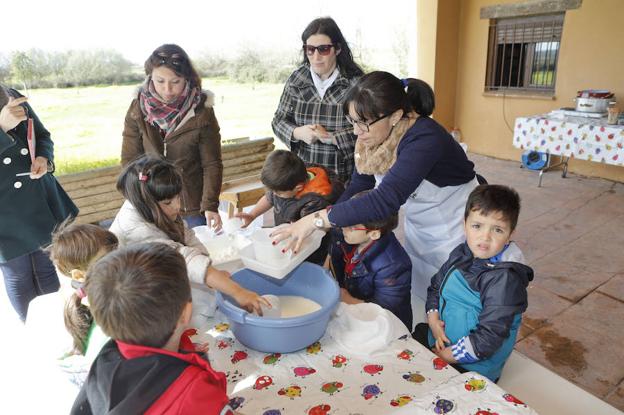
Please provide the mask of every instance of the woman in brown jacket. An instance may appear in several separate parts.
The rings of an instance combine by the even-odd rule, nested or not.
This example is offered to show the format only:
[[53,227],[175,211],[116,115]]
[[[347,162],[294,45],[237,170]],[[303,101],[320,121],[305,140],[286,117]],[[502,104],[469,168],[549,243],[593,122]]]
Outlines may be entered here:
[[181,47],[173,44],[166,44],[157,48],[146,61],[144,66],[147,77],[130,106],[125,119],[121,157],[124,166],[144,154],[161,156],[173,163],[179,168],[183,175],[182,214],[189,227],[209,224],[217,229],[221,229],[221,220],[217,210],[222,181],[223,167],[221,157],[220,129],[213,108],[214,95],[209,91],[201,91],[201,80],[186,53]]

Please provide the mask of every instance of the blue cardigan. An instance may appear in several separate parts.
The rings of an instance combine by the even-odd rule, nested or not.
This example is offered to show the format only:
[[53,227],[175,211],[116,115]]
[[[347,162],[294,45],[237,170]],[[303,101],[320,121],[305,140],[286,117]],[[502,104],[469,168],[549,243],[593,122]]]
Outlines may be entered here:
[[384,219],[397,212],[424,179],[439,187],[456,186],[467,183],[475,177],[474,164],[469,160],[461,147],[440,124],[428,117],[419,117],[411,128],[407,131],[397,146],[397,159],[376,189],[361,197],[350,199],[355,193],[375,188],[375,177],[371,175],[364,175],[354,171],[350,184],[329,213],[329,219],[332,225],[342,227]]
[[392,312],[411,330],[412,326],[411,291],[411,260],[395,236],[393,232],[389,232],[378,240],[365,252],[360,261],[354,268],[351,276],[345,275],[345,264],[343,252],[349,252],[356,246],[347,244],[343,239],[333,243],[331,254],[332,263],[335,275],[341,287],[346,288],[352,296],[365,301],[375,303]]

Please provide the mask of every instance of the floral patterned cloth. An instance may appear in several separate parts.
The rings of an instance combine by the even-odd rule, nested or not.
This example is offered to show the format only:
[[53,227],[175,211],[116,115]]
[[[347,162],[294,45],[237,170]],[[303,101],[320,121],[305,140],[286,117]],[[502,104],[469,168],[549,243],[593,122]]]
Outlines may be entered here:
[[536,151],[578,159],[605,163],[615,165],[624,165],[624,125],[607,125],[605,119],[593,119],[578,117],[554,117],[547,114],[537,116],[516,118],[513,145],[517,148]]
[[242,413],[264,415],[304,414],[308,415],[359,414],[440,414],[445,413],[478,415],[499,414],[537,414],[531,408],[487,379],[473,372],[460,375],[457,371],[408,336],[404,336],[392,342],[384,353],[376,354],[373,359],[365,360],[351,356],[348,351],[339,347],[328,334],[304,350],[291,354],[263,353],[246,348],[235,339],[225,319],[221,320],[219,315],[194,341],[208,341],[210,345],[209,358],[213,368],[226,373],[231,406]]

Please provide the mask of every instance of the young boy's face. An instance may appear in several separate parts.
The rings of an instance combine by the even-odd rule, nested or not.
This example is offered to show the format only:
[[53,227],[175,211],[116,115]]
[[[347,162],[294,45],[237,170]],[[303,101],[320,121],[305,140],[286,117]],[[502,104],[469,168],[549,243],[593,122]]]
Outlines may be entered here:
[[371,240],[368,229],[367,230],[363,224],[353,225],[354,226],[343,227],[342,229],[345,241],[349,244],[354,245],[359,245],[363,243],[369,242]]
[[491,258],[500,252],[509,241],[512,233],[510,223],[505,219],[500,211],[495,211],[491,212],[487,215],[483,215],[480,210],[472,210],[469,214],[465,221],[465,232],[468,245],[474,257],[484,259]]

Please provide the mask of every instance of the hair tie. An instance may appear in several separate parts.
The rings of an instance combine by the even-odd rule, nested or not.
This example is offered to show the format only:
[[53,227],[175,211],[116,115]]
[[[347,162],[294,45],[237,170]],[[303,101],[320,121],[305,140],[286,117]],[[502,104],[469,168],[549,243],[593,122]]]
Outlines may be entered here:
[[76,289],[76,293],[77,295],[80,299],[84,299],[87,295],[83,288],[81,287],[80,287]]
[[138,177],[139,181],[143,182],[147,182],[147,181],[149,177],[148,175],[141,172],[140,171]]
[[402,80],[401,78],[401,81],[403,88],[407,88],[408,86],[409,80],[407,78],[403,78]]

